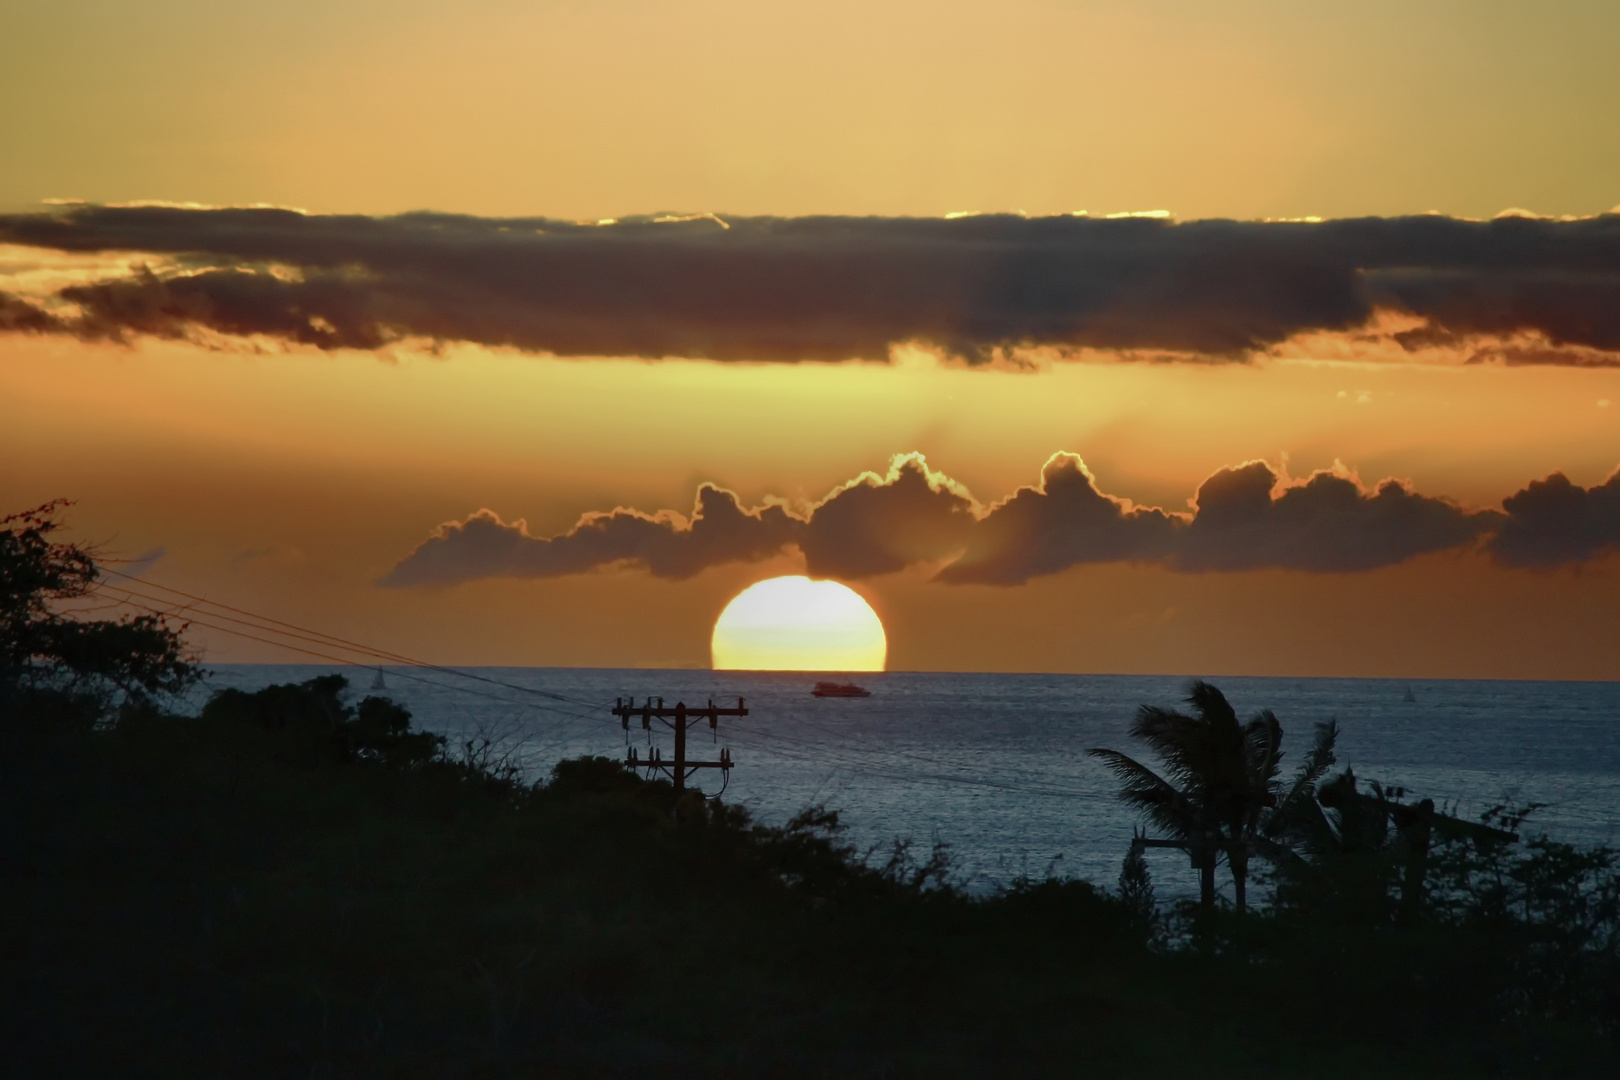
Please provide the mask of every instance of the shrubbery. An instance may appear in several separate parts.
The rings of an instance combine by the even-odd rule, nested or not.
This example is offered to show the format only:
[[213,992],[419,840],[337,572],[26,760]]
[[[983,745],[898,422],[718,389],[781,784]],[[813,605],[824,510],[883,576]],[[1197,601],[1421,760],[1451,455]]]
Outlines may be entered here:
[[[350,705],[342,676],[213,696],[197,717],[164,713],[161,696],[196,677],[170,628],[72,630],[51,605],[94,579],[93,559],[48,541],[49,509],[8,521],[6,694],[0,708],[0,942],[9,1002],[0,1012],[0,1045],[10,1068],[24,1075],[509,1076],[559,1075],[1133,1075],[1603,1076],[1618,1070],[1620,896],[1615,855],[1535,838],[1514,845],[1487,838],[1523,829],[1523,816],[1500,809],[1478,830],[1440,831],[1424,855],[1421,904],[1411,903],[1412,849],[1395,794],[1356,798],[1354,777],[1322,781],[1332,740],[1323,734],[1301,780],[1272,798],[1280,725],[1250,725],[1262,753],[1240,800],[1224,804],[1220,842],[1251,844],[1268,901],[1248,910],[1155,909],[1145,862],[1128,862],[1117,893],[1074,880],[1021,880],[996,897],[971,899],[951,880],[947,850],[859,852],[843,840],[836,813],[817,806],[779,827],[756,823],[744,809],[641,779],[605,757],[561,761],[544,782],[413,726],[406,709],[375,695]],[[1192,833],[1205,826],[1197,808],[1166,802],[1165,818]],[[75,639],[134,651],[103,663],[62,644]]]
[[50,536],[62,526],[57,517],[67,504],[55,502],[0,518],[0,704],[41,693],[55,698],[50,702],[34,702],[30,711],[48,710],[93,721],[115,708],[150,708],[157,701],[183,692],[200,678],[200,670],[187,654],[180,633],[157,614],[132,615],[116,620],[89,619],[62,613],[61,604],[91,595],[101,575],[91,551],[81,546],[54,542]]

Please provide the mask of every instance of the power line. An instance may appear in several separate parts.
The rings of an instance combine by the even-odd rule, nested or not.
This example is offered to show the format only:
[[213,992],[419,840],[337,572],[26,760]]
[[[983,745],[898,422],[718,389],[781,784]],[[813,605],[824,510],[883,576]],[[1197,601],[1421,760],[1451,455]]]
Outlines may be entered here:
[[[269,633],[284,633],[271,627],[283,627],[306,640],[321,639],[316,643],[326,643],[399,664],[432,670],[458,677],[500,686],[509,689],[591,708],[605,707],[604,703],[582,701],[557,694],[435,664],[405,655],[381,649],[214,601],[181,590],[151,582],[107,568],[106,572],[148,588],[170,593],[207,606],[245,616],[262,625],[255,627]],[[116,586],[137,595],[142,595],[129,586]],[[211,613],[209,617],[225,619],[229,617]],[[146,594],[145,599],[165,602]]]
[[[495,694],[468,687],[461,687],[394,670],[394,676],[457,693],[471,694],[521,708],[539,709],[576,719],[604,722],[600,717],[530,701],[517,701]],[[351,658],[294,645],[284,641],[263,637],[201,619],[192,614],[184,616],[189,623],[307,655],[336,662],[348,666],[357,666]],[[159,608],[129,600],[121,603],[157,614],[181,617],[181,611]],[[140,595],[118,586],[102,586],[111,590],[124,592],[132,597]],[[520,690],[528,689],[512,684],[501,683],[494,680],[481,680]],[[453,669],[441,669],[431,665],[421,665],[432,670],[445,670],[454,673]],[[357,646],[351,649],[364,655],[369,651]],[[245,625],[254,626],[241,620],[231,620]],[[215,619],[225,617],[204,613]],[[267,629],[266,633],[281,633]]]
[[[896,748],[881,746],[859,736],[841,732],[834,732],[808,718],[800,716],[797,722],[820,732],[829,739],[839,739],[846,743],[855,742],[876,753],[886,754],[894,758],[905,758],[930,766],[938,765],[937,761],[924,755]],[[1076,797],[1094,797],[1088,793],[1072,793]],[[1071,793],[1054,791],[1053,794],[1061,794],[1067,796]],[[1036,793],[1034,789],[1021,789]]]
[[875,763],[807,743],[791,740],[815,754],[784,751],[779,748],[780,737],[773,736],[771,741],[752,742],[747,736],[734,737],[739,744],[755,748],[770,747],[780,756],[809,763],[835,763],[848,770],[895,781],[928,784],[935,786],[969,786],[1025,795],[1074,799],[1105,798],[1101,794],[1004,782],[982,777],[972,777],[925,771],[904,765],[897,766]]
[[[125,604],[155,613],[182,617],[199,626],[344,665],[354,665],[353,659],[289,643],[285,638],[469,680],[592,710],[606,706],[424,661],[290,623],[105,568],[108,574],[193,602],[182,605],[126,585],[101,584],[96,588],[126,595]],[[770,734],[740,731],[733,737],[741,744],[769,750],[788,760],[814,761],[889,780],[945,786],[967,786],[1027,795],[1076,799],[1103,798],[1101,794],[936,771],[949,766],[923,755],[861,741],[867,750],[889,758],[878,762],[820,742],[813,742],[779,731]],[[573,719],[605,722],[607,718],[532,702],[515,701],[500,695],[395,671],[397,677],[452,692],[468,693],[510,706],[535,708]],[[200,615],[275,636],[265,637],[200,618],[194,606],[199,604],[244,616],[240,618],[204,610]],[[852,736],[834,733],[817,724],[805,721],[828,737],[849,740]]]
[[[297,628],[297,632],[275,628],[295,625],[255,615],[237,608],[193,597],[178,590],[166,590],[199,602],[248,615],[252,619],[239,619],[209,611],[200,612],[209,618],[233,623],[276,636],[277,641],[238,632],[211,622],[203,622],[192,605],[183,605],[127,586],[104,583],[97,586],[98,591],[119,592],[136,599],[122,601],[128,605],[178,617],[184,617],[199,625],[345,664],[354,664],[352,659],[291,645],[279,638],[291,638],[319,646],[357,653],[365,657],[471,680],[588,709],[598,709],[598,704],[456,669],[429,663],[303,628]],[[446,686],[427,679],[430,685]]]

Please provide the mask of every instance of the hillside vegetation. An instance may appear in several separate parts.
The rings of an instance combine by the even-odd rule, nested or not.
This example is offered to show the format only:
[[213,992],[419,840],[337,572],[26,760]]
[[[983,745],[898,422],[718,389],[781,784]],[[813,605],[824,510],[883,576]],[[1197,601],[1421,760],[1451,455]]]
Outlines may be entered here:
[[[0,1051],[10,1075],[415,1077],[630,1076],[1620,1076],[1616,887],[1613,855],[1537,840],[1508,846],[1437,838],[1420,908],[1405,897],[1400,831],[1324,809],[1335,842],[1258,829],[1252,844],[1276,857],[1249,868],[1264,898],[1246,911],[1155,908],[1140,864],[1114,889],[1071,880],[1020,881],[998,896],[972,899],[954,886],[943,850],[858,852],[841,842],[836,813],[817,807],[778,827],[595,758],[564,761],[542,783],[412,726],[408,712],[378,696],[354,701],[341,677],[215,696],[198,716],[173,715],[162,702],[195,676],[176,630],[148,621],[131,632],[73,627],[17,568],[62,548],[17,540],[39,517],[0,529],[0,586],[8,653],[0,682]],[[86,640],[130,651],[121,658],[57,647]]]

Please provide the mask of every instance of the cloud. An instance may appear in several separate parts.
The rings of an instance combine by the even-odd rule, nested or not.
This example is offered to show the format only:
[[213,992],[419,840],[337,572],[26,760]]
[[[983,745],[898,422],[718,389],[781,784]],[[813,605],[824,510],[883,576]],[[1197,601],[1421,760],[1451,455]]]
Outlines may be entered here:
[[733,493],[708,485],[701,486],[691,520],[669,511],[651,515],[625,509],[585,515],[570,532],[551,538],[533,537],[521,519],[508,525],[492,510],[482,509],[463,522],[446,523],[378,582],[387,586],[443,586],[486,577],[557,577],[617,564],[637,565],[660,577],[678,579],[691,576],[714,564],[765,559],[796,539],[800,525],[777,504],[744,512]]
[[56,317],[23,299],[0,291],[0,332],[43,333],[63,333],[72,332],[73,328],[65,324]]
[[1157,509],[1132,508],[1128,502],[1102,494],[1079,456],[1059,453],[1047,461],[1038,486],[1021,488],[1007,499],[992,506],[978,523],[962,556],[941,571],[940,578],[946,582],[1009,585],[1057,572],[1080,563],[1159,560],[1169,555],[1184,528],[1182,521]]
[[1574,484],[1559,472],[1532,483],[1503,502],[1506,518],[1488,546],[1495,557],[1507,566],[1549,568],[1583,562],[1609,550],[1620,548],[1620,471],[1601,484],[1587,489]]
[[351,288],[342,280],[327,276],[289,281],[275,275],[234,268],[160,278],[144,267],[131,277],[63,288],[57,296],[80,307],[79,335],[95,339],[123,339],[134,333],[173,339],[187,338],[195,327],[229,335],[263,335],[322,348],[378,349],[393,339],[370,306],[372,299],[365,291]]
[[597,224],[420,213],[392,217],[322,216],[276,209],[73,205],[0,217],[0,242],[70,253],[141,252],[162,269],[121,273],[31,297],[12,285],[0,309],[0,327],[89,337],[263,335],[314,347],[371,349],[401,339],[463,341],[556,354],[792,361],[886,358],[894,345],[922,341],[976,363],[1009,349],[1041,347],[1239,360],[1307,334],[1357,332],[1392,310],[1414,324],[1384,340],[1393,351],[1445,347],[1507,362],[1608,363],[1620,354],[1620,214],[1573,221],[1513,217],[1481,222],[1433,216],[1312,222],[1258,222],[984,215],[951,219],[664,215]]
[[1326,471],[1316,472],[1303,482],[1278,488],[1279,475],[1263,461],[1219,470],[1200,485],[1196,499],[1197,510],[1170,559],[1178,569],[1231,571],[1269,568],[1324,572],[1358,572],[1396,564],[1418,555],[1460,547],[1493,528],[1500,517],[1493,511],[1468,511],[1447,500],[1416,494],[1396,480],[1386,479],[1368,492],[1353,478]]
[[975,527],[975,504],[966,489],[942,474],[931,471],[920,453],[897,457],[884,477],[870,472],[839,488],[813,508],[797,542],[805,557],[807,570],[815,576],[862,578],[900,570],[913,564],[937,561],[959,550]]
[[700,486],[691,518],[667,510],[652,515],[625,508],[585,515],[568,533],[549,538],[531,536],[522,520],[507,524],[492,510],[482,509],[463,522],[446,523],[379,581],[386,586],[442,586],[487,577],[556,577],[619,564],[641,567],[659,578],[683,579],[721,563],[761,561],[794,544],[803,552],[809,572],[821,576],[865,578],[947,555],[971,523],[972,502],[946,479],[930,472],[920,454],[897,457],[884,477],[868,472],[833,491],[805,518],[790,513],[780,502],[744,510],[735,494],[708,483]]
[[490,577],[554,577],[618,565],[639,566],[657,577],[680,580],[725,563],[761,561],[796,547],[812,576],[860,579],[920,566],[938,566],[937,580],[950,584],[1017,585],[1085,563],[1150,562],[1184,573],[1284,570],[1312,573],[1354,573],[1392,566],[1417,556],[1446,551],[1483,550],[1503,566],[1547,569],[1578,564],[1620,547],[1620,472],[1598,487],[1582,489],[1556,473],[1503,500],[1503,510],[1465,508],[1450,500],[1421,494],[1393,478],[1368,487],[1339,467],[1294,482],[1262,460],[1220,469],[1199,485],[1191,512],[1171,513],[1104,493],[1079,456],[1061,452],[1047,460],[1039,482],[987,506],[915,453],[896,457],[885,474],[864,473],[798,513],[776,500],[750,510],[730,491],[705,483],[690,519],[672,511],[649,514],[624,508],[586,515],[568,532],[551,538],[531,536],[522,520],[507,524],[490,509],[442,526],[380,580],[385,586],[439,586]]

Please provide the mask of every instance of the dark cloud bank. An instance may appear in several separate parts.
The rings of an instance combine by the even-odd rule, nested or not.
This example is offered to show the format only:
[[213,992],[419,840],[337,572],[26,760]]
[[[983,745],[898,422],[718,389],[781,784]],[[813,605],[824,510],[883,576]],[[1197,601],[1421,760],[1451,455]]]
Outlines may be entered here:
[[557,354],[708,358],[718,360],[884,359],[894,343],[925,342],[976,362],[1005,347],[1055,346],[1236,359],[1310,331],[1357,331],[1380,309],[1403,313],[1421,322],[1394,337],[1405,348],[1451,344],[1506,363],[1620,364],[1620,214],[1568,222],[1514,217],[1479,223],[1436,216],[1299,223],[987,216],[954,219],[846,218],[633,219],[602,227],[542,219],[491,219],[424,213],[385,218],[305,215],[288,210],[78,206],[47,213],[0,216],[0,241],[63,251],[148,253],[182,269],[139,273],[67,287],[49,301],[0,294],[0,329],[120,340],[136,333],[178,338],[204,332],[271,337],[326,348],[373,348],[404,337],[474,342]]
[[522,522],[507,524],[488,509],[441,528],[381,579],[386,586],[442,586],[486,577],[555,577],[615,565],[641,566],[659,578],[682,579],[722,563],[760,561],[793,546],[801,551],[811,575],[859,580],[920,564],[936,564],[942,582],[1015,585],[1080,564],[1111,562],[1157,563],[1184,572],[1276,569],[1338,574],[1389,566],[1426,553],[1478,547],[1504,566],[1551,568],[1583,562],[1620,546],[1620,473],[1587,490],[1554,473],[1504,500],[1503,509],[1471,511],[1443,499],[1421,495],[1390,479],[1368,490],[1351,478],[1321,471],[1298,483],[1285,482],[1263,461],[1222,469],[1202,483],[1190,514],[1171,514],[1103,494],[1078,456],[1060,453],[1047,462],[1040,482],[986,508],[944,475],[930,471],[918,454],[898,458],[885,477],[864,474],[800,515],[774,503],[745,509],[735,494],[712,485],[701,486],[690,520],[666,511],[653,516],[625,509],[587,515],[570,532],[549,538],[529,536]]

